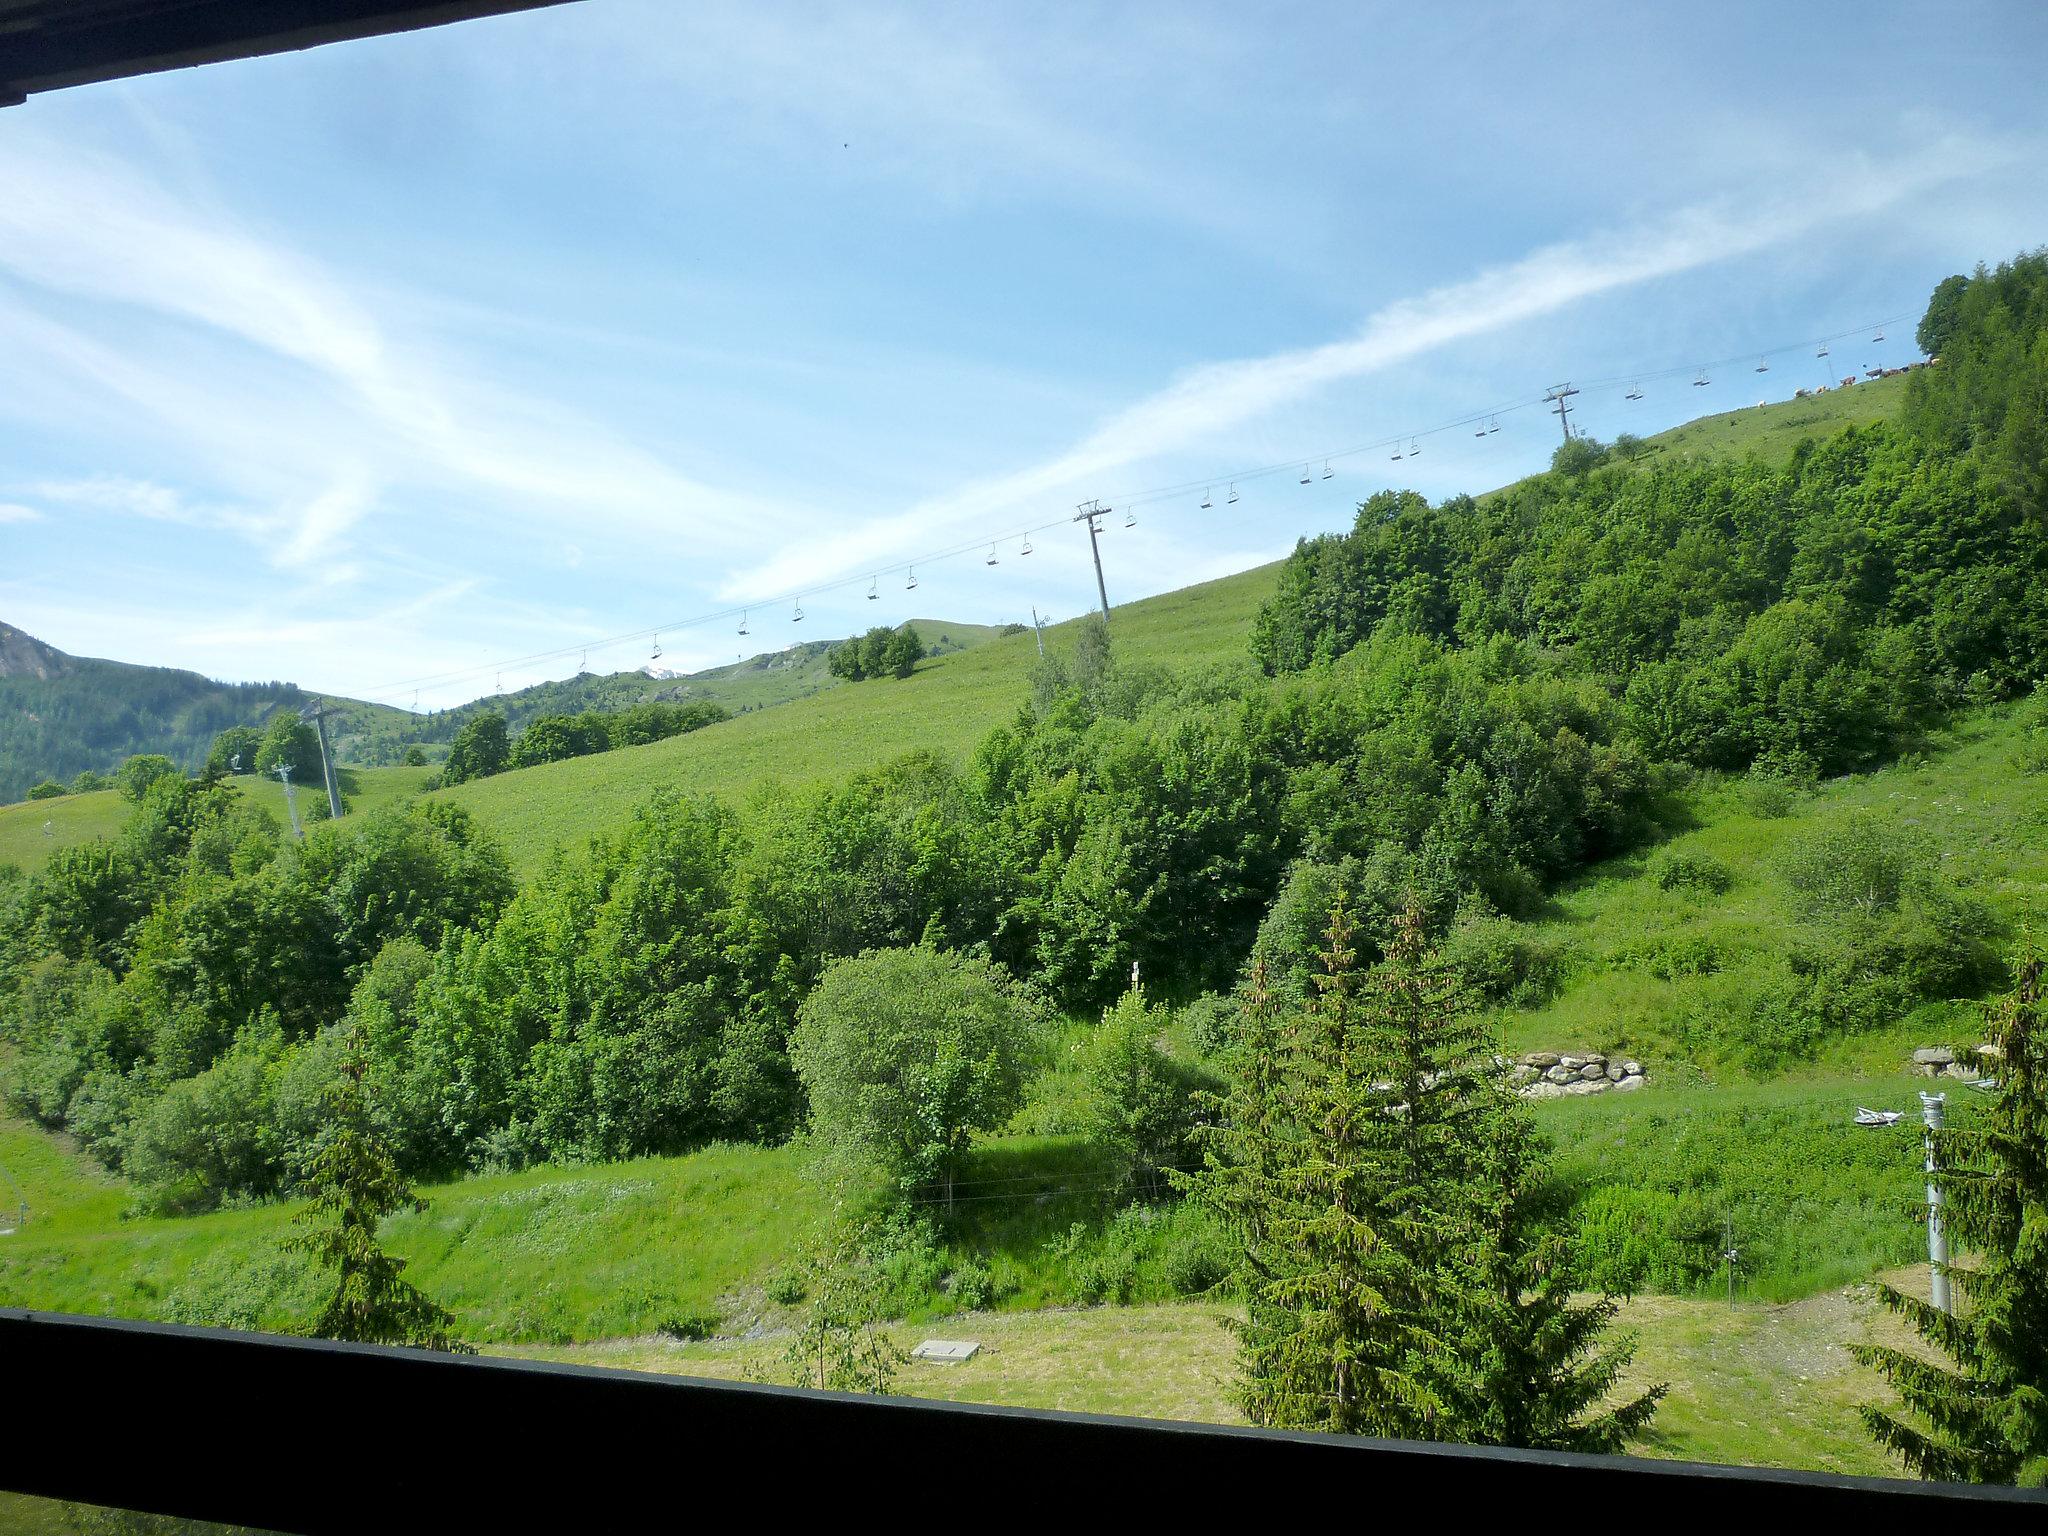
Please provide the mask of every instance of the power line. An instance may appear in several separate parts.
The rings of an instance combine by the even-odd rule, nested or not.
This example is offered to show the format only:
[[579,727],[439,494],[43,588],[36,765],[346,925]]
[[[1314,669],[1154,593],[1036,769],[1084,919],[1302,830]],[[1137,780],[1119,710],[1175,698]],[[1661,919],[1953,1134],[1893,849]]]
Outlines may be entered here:
[[[1591,380],[1577,389],[1568,385],[1476,410],[1422,429],[1408,429],[1335,450],[1296,455],[1272,463],[1100,498],[1093,504],[1097,515],[1184,498],[1224,482],[1235,485],[1293,472],[1306,462],[1323,461],[1326,473],[1332,463],[1480,425],[1485,436],[1502,416],[1546,405],[1565,407],[1559,391],[1573,395],[1627,387],[1639,397],[1640,385],[1731,366],[1752,358],[1774,358],[1900,325],[1912,316],[1896,315],[1823,336],[1709,360]],[[1028,538],[1083,520],[1077,515],[992,534],[983,533],[960,543],[888,563],[867,566],[834,578],[687,617],[545,651],[503,658],[477,666],[401,679],[366,692],[366,698],[385,700],[510,669],[535,666],[646,640],[666,631],[684,631],[734,619],[744,621],[751,612],[843,590],[979,551],[984,545]],[[1106,589],[1097,581],[1106,612]],[[1090,516],[1091,536],[1097,528]]]

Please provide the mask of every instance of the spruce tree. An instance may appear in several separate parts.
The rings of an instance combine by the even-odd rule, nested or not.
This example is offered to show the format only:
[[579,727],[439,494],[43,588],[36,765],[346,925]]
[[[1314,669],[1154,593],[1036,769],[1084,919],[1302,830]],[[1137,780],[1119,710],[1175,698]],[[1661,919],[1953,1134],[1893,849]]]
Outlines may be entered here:
[[1622,1403],[1607,1406],[1635,1350],[1632,1337],[1602,1343],[1619,1307],[1611,1297],[1577,1298],[1571,1240],[1552,1204],[1545,1176],[1548,1148],[1519,1099],[1499,1085],[1482,1174],[1471,1189],[1480,1240],[1460,1258],[1469,1308],[1457,1348],[1444,1356],[1444,1395],[1453,1405],[1458,1440],[1549,1450],[1616,1453],[1645,1431],[1667,1389],[1660,1384]]
[[1944,1480],[2048,1486],[2048,1036],[2042,1025],[2042,957],[2028,952],[2018,966],[2017,985],[1990,1010],[1992,1042],[2003,1052],[1997,1097],[1977,1124],[1935,1132],[1936,1181],[1952,1243],[1972,1261],[1948,1269],[1961,1309],[1953,1316],[1887,1285],[1880,1289],[1882,1301],[1954,1364],[1946,1365],[1921,1354],[1877,1345],[1857,1348],[1858,1360],[1877,1369],[1898,1393],[1910,1418],[1866,1406],[1863,1417],[1871,1434],[1921,1476]]
[[1419,1365],[1443,1345],[1432,1314],[1427,1255],[1440,1240],[1432,1229],[1433,1200],[1409,1151],[1420,1139],[1395,1100],[1397,1085],[1389,1076],[1384,996],[1362,1008],[1350,916],[1341,898],[1330,918],[1313,997],[1300,1011],[1276,1018],[1261,984],[1248,999],[1231,1091],[1195,1190],[1231,1220],[1243,1246],[1242,1278],[1248,1307],[1239,1350],[1243,1406],[1254,1424],[1427,1439],[1441,1407]]
[[1261,968],[1255,966],[1202,1174],[1188,1184],[1227,1218],[1240,1241],[1246,1316],[1238,1331],[1243,1407],[1256,1424],[1404,1437],[1592,1450],[1615,1450],[1646,1426],[1662,1388],[1614,1408],[1603,1407],[1629,1357],[1628,1345],[1598,1348],[1614,1305],[1573,1300],[1568,1245],[1544,1204],[1543,1144],[1505,1083],[1492,1043],[1456,972],[1432,952],[1419,906],[1402,913],[1382,964],[1362,979],[1356,971],[1350,917],[1340,897],[1326,935],[1313,999],[1292,1016],[1276,1009]]
[[450,1337],[453,1316],[403,1278],[404,1261],[385,1254],[376,1241],[380,1218],[401,1209],[426,1209],[400,1175],[393,1153],[372,1121],[365,1080],[367,1066],[360,1029],[350,1029],[339,1074],[323,1093],[324,1124],[305,1173],[313,1197],[287,1247],[310,1254],[321,1267],[335,1271],[336,1287],[309,1331],[316,1337],[356,1342],[404,1344],[446,1351],[473,1352]]

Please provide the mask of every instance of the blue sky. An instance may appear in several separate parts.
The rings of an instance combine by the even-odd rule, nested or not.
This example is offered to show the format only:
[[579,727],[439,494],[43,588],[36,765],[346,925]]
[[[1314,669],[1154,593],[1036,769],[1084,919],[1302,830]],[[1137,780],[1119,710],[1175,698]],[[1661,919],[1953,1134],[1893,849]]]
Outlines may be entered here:
[[[639,665],[658,626],[666,665],[689,667],[913,616],[995,622],[1084,611],[1094,586],[1072,506],[1192,484],[1111,519],[1103,548],[1113,602],[1271,560],[1384,485],[1479,491],[1542,465],[1557,433],[1540,408],[1505,411],[1498,434],[1438,433],[1419,458],[1326,454],[1528,399],[1558,380],[1618,379],[1781,347],[1769,375],[1721,368],[1705,390],[1678,379],[1586,390],[1579,420],[1597,436],[1649,431],[1820,380],[1811,339],[1918,310],[1941,276],[2048,241],[2048,5],[1635,6],[764,6],[587,0],[549,11],[35,97],[0,117],[0,617],[67,650],[434,706],[559,675]],[[1911,321],[1835,344],[1836,364],[1906,361]],[[1246,479],[1226,503],[1232,472],[1298,459],[1314,469]],[[751,632],[680,620],[744,605]],[[904,577],[869,574],[963,546]]]

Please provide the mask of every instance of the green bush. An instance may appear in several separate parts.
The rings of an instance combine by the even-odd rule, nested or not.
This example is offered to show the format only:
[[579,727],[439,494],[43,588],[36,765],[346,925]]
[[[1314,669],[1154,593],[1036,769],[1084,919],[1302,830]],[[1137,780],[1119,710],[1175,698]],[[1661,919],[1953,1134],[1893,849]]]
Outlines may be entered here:
[[656,1331],[665,1336],[684,1342],[694,1342],[709,1339],[715,1336],[722,1320],[716,1312],[692,1309],[669,1315],[658,1323]]
[[1475,994],[1486,1001],[1524,1007],[1537,1006],[1553,995],[1563,976],[1563,947],[1535,938],[1527,926],[1501,915],[1480,897],[1462,903],[1441,950],[1445,962],[1458,973]]
[[276,1040],[250,1035],[206,1071],[171,1084],[145,1108],[130,1129],[125,1167],[145,1208],[158,1213],[181,1214],[214,1208],[225,1201],[263,1197],[276,1192],[286,1177],[284,1148],[275,1128],[270,1079],[279,1056]]
[[1173,1057],[1164,1046],[1169,1010],[1146,1003],[1142,989],[1134,986],[1106,1015],[1084,1053],[1084,1069],[1090,1089],[1090,1137],[1113,1152],[1129,1179],[1153,1195],[1160,1192],[1165,1171],[1190,1167],[1198,1160],[1196,1136],[1202,1117],[1196,1096],[1201,1090],[1219,1091],[1221,1081],[1195,1064]]
[[1217,992],[1205,992],[1181,1009],[1176,1016],[1176,1026],[1192,1048],[1207,1057],[1216,1057],[1225,1052],[1235,1039],[1240,1004],[1232,994]]
[[1659,851],[1649,862],[1648,871],[1661,890],[1721,895],[1733,884],[1732,872],[1722,862],[1703,852],[1668,848]]
[[1906,892],[1909,879],[1926,860],[1913,835],[1872,811],[1856,811],[1827,821],[1794,839],[1779,860],[1779,871],[1800,900],[1806,915],[1879,915],[1895,910]]
[[1781,819],[1790,815],[1797,801],[1799,790],[1796,781],[1782,774],[1763,769],[1754,768],[1738,782],[1738,797],[1745,810],[1759,819]]

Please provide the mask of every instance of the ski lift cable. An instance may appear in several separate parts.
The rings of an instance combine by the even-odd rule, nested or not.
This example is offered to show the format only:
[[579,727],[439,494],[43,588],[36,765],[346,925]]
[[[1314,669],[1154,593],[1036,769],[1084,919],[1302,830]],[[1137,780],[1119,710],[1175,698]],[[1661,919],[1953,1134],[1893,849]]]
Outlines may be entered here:
[[[744,618],[751,607],[768,607],[857,587],[863,579],[873,583],[881,575],[911,574],[917,565],[928,565],[987,550],[990,536],[985,533],[961,543],[777,595],[749,598],[743,606],[732,606],[542,652],[509,657],[497,663],[401,679],[363,694],[372,700],[402,697],[413,690],[461,682],[500,670],[560,662],[582,654],[645,642],[665,631],[684,631]],[[1899,315],[1761,351],[1748,350],[1723,358],[1584,381],[1581,392],[1637,388],[1644,381],[1654,382],[1806,350],[1816,345],[1870,335],[1886,326],[1906,323],[1912,316]],[[1534,395],[1461,415],[1420,430],[1411,428],[1309,458],[1331,463],[1409,444],[1411,454],[1420,439],[1497,423],[1500,417],[1546,404],[1543,395]],[[1236,485],[1300,471],[1304,460],[1297,456],[1258,467],[1101,498],[1105,512],[1121,508],[1128,518],[1135,508],[1186,497],[1221,483]],[[998,534],[997,543],[1056,531],[1072,522],[1071,515]]]

